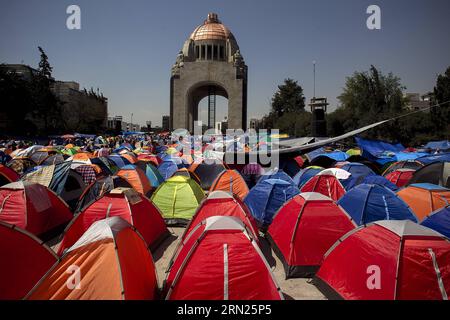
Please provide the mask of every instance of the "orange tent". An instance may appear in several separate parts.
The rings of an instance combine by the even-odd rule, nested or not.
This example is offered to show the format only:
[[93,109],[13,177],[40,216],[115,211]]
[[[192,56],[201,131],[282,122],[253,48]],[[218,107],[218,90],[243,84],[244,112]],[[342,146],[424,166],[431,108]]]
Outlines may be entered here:
[[89,164],[92,162],[89,160],[95,157],[90,153],[86,152],[81,152],[74,155],[73,154],[72,161],[77,162],[84,162]]
[[64,232],[64,236],[57,253],[60,255],[68,248],[73,245],[94,222],[104,219],[108,217],[119,216],[132,225],[139,231],[150,248],[156,248],[158,244],[170,234],[167,228],[160,212],[150,200],[131,188],[116,188],[107,193],[92,204],[74,218]]
[[126,165],[119,170],[116,175],[126,180],[134,189],[142,194],[147,195],[152,189],[150,182],[147,177],[144,171],[138,167],[133,165]]
[[32,300],[149,300],[156,299],[158,291],[158,282],[154,263],[144,240],[130,224],[118,217],[112,217],[107,219],[95,222],[86,232],[66,253],[61,259],[37,284],[30,292],[26,298]]
[[120,157],[121,156],[126,159],[132,164],[136,163],[137,162],[137,158],[134,153],[126,151],[124,151],[120,153]]
[[423,220],[426,217],[431,213],[437,210],[450,204],[450,190],[446,188],[431,184],[413,184],[403,189],[398,192],[398,196],[409,205],[413,212],[415,213],[419,220]]
[[209,191],[211,192],[219,190],[232,193],[238,196],[242,201],[246,197],[249,192],[248,186],[245,181],[239,173],[238,171],[234,170],[226,170],[219,174],[219,175],[213,183]]

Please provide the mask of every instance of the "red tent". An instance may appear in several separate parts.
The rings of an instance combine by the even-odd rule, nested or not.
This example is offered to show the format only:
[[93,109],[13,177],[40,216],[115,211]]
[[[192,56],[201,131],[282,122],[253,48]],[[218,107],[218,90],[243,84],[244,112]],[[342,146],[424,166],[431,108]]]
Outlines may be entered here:
[[170,265],[165,285],[166,299],[177,300],[279,300],[283,298],[281,291],[271,271],[269,266],[252,235],[246,229],[244,224],[236,217],[216,217],[208,218],[195,228],[185,239],[176,253]]
[[345,193],[345,189],[340,182],[338,178],[334,175],[328,173],[328,170],[324,170],[324,171],[314,176],[309,180],[303,186],[300,190],[302,192],[315,192],[320,193],[334,200],[334,201],[338,201]]
[[28,294],[26,298],[32,300],[149,300],[156,299],[158,295],[158,284],[155,266],[151,255],[144,240],[135,228],[119,217],[112,217],[94,223],[86,232],[47,273]]
[[65,202],[58,197],[55,193],[43,185],[20,181],[0,187],[0,220],[17,226],[28,231],[42,239],[48,239],[61,227],[67,223],[72,219],[72,214]]
[[258,238],[258,231],[256,223],[247,206],[236,196],[234,196],[229,193],[222,191],[213,191],[208,196],[200,205],[188,226],[187,227],[183,235],[183,239],[200,223],[210,217],[215,216],[233,216],[239,218],[253,235],[256,242]]
[[28,232],[9,224],[0,221],[0,255],[1,259],[0,268],[0,300],[16,300],[24,298],[25,296],[48,270],[59,260],[54,252],[40,240]]
[[394,171],[386,175],[386,179],[387,179],[399,187],[404,187],[409,181],[412,177],[416,170],[410,169],[406,169],[402,168]]
[[76,216],[65,230],[63,239],[57,252],[60,256],[64,251],[75,243],[94,222],[110,217],[118,216],[134,226],[140,233],[150,247],[155,248],[169,233],[164,221],[158,209],[145,197],[133,189],[129,188],[116,188],[111,191],[85,209],[85,210]]
[[355,300],[418,300],[429,299],[438,300],[447,299],[450,292],[450,244],[449,240],[437,232],[407,220],[403,221],[388,220],[376,222],[350,232],[338,241],[326,254],[321,267],[317,273],[315,281],[320,289],[332,297]]
[[2,186],[9,183],[14,182],[18,180],[20,176],[12,169],[3,165],[0,164],[0,186]]
[[319,193],[303,193],[294,197],[283,206],[276,215],[268,230],[268,237],[284,266],[286,278],[303,277],[310,277],[318,270],[323,256],[332,245],[342,236],[356,227],[356,225],[348,214],[331,199]]

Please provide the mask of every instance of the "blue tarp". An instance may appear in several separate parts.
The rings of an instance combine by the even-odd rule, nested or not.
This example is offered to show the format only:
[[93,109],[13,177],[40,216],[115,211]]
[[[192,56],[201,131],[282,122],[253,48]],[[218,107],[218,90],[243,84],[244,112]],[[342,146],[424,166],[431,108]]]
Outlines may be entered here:
[[269,225],[277,211],[290,199],[300,193],[297,187],[285,181],[278,179],[268,179],[258,184],[250,190],[244,201],[250,210],[252,215],[260,224]]
[[267,172],[263,175],[262,175],[258,181],[258,183],[260,183],[266,180],[271,179],[279,179],[287,182],[292,185],[296,185],[295,184],[291,177],[281,169],[274,169]]
[[399,153],[395,153],[396,162],[397,161],[403,161],[414,160],[421,157],[427,156],[429,155],[428,153],[416,152],[397,152]]
[[426,227],[430,228],[440,233],[448,238],[450,238],[450,206],[447,206],[436,211],[423,220],[421,224],[422,225]]
[[309,180],[314,176],[318,174],[318,173],[322,171],[322,169],[312,168],[304,168],[306,169],[302,169],[293,179],[294,183],[300,188]]
[[395,154],[405,150],[405,147],[399,143],[397,144],[392,144],[384,141],[376,140],[370,140],[364,139],[360,137],[354,137],[360,149],[363,151],[362,156],[371,161],[375,161],[382,165],[388,162],[393,162],[397,161]]
[[450,153],[443,153],[441,154],[431,155],[418,158],[416,160],[426,165],[435,162],[450,162]]
[[445,150],[450,149],[450,141],[445,140],[443,141],[432,141],[427,143],[423,148],[435,150],[441,149],[439,150]]
[[316,158],[320,156],[325,156],[336,161],[344,161],[348,159],[349,155],[346,153],[338,150],[331,152],[325,152],[325,148],[320,148],[306,154],[306,156],[310,162],[314,160]]
[[418,223],[418,220],[407,204],[391,190],[385,187],[378,185],[361,184],[348,191],[337,203],[342,206],[358,225],[366,224],[372,222],[380,220],[410,220]]

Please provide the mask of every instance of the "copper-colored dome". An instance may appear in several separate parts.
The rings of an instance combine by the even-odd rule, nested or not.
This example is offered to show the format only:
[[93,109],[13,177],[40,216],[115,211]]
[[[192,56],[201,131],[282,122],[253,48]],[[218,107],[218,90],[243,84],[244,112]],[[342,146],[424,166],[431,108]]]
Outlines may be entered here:
[[230,38],[231,34],[228,28],[223,25],[218,18],[217,14],[213,13],[210,13],[204,23],[196,28],[190,37],[193,41],[208,40],[226,40]]

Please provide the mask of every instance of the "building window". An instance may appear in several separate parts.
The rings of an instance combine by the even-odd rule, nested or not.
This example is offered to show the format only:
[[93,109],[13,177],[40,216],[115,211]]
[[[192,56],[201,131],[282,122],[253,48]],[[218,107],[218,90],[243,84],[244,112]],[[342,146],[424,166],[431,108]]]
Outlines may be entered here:
[[203,59],[204,60],[206,56],[205,51],[205,47],[203,44],[201,47],[201,59]]
[[212,47],[211,45],[207,45],[207,60],[212,60]]
[[220,46],[219,49],[220,52],[219,53],[220,60],[225,60],[224,53],[224,47],[222,46]]
[[218,60],[218,47],[219,46],[215,45],[213,47],[213,60]]

